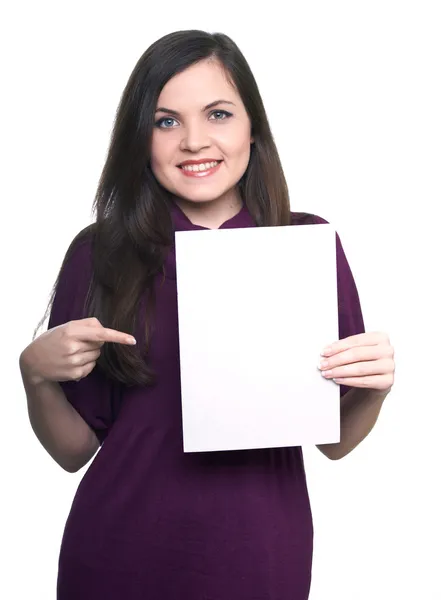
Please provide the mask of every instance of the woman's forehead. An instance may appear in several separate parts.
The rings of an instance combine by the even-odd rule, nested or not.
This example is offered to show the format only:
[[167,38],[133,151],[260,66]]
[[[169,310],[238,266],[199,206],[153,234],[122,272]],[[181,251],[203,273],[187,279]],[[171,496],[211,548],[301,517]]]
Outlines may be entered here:
[[158,99],[158,106],[164,105],[179,111],[178,104],[183,110],[185,107],[192,108],[198,107],[202,108],[211,103],[220,99],[236,103],[239,98],[237,91],[229,80],[223,67],[216,62],[212,61],[204,61],[189,67],[169,80],[164,87],[161,92]]

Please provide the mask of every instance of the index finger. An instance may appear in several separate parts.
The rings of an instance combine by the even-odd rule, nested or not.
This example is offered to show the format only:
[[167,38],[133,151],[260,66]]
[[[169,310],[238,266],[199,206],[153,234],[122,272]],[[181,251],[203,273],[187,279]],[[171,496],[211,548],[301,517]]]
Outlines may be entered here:
[[136,345],[136,339],[132,336],[126,333],[116,330],[109,328],[101,327],[103,328],[92,329],[88,329],[84,331],[85,336],[88,341],[95,341],[104,343],[109,342],[118,343],[128,345]]
[[132,336],[126,333],[120,332],[120,331],[108,328],[104,328],[98,332],[98,336],[101,336],[101,341],[108,342],[119,343],[127,345],[136,345],[136,339]]

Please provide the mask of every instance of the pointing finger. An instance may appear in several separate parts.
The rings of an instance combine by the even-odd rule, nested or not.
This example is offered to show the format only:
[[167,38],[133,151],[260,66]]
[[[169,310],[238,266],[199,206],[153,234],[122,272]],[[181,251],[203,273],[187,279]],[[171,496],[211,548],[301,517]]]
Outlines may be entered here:
[[86,341],[98,342],[102,344],[110,342],[128,345],[136,345],[136,339],[129,334],[109,328],[101,327],[95,328],[87,327],[83,327],[76,332],[76,336],[81,340]]
[[103,328],[96,331],[96,341],[118,343],[128,345],[136,345],[136,339],[132,336],[126,333],[121,332],[113,329],[107,328]]

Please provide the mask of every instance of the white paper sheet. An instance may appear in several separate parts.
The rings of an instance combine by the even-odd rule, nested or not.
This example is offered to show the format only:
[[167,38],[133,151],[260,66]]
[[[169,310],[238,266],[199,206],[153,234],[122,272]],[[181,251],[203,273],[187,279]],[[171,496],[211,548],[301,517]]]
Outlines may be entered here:
[[176,233],[176,251],[184,452],[193,452],[294,446],[339,442],[340,436],[339,387],[331,380],[324,380],[318,368],[321,349],[338,339],[338,321],[335,230],[327,224],[297,226],[187,231]]

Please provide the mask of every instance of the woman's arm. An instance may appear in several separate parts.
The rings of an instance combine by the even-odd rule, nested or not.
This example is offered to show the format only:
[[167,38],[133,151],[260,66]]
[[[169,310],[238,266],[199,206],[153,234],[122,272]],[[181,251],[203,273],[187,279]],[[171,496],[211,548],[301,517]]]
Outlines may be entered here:
[[367,436],[375,425],[382,407],[383,403],[389,392],[372,389],[356,388],[352,388],[341,398],[341,438],[339,443],[322,445],[317,446],[322,453],[332,460],[337,460],[342,458],[348,454],[360,444]]
[[68,401],[59,383],[54,381],[42,380],[33,376],[27,357],[27,353],[25,349],[21,354],[19,363],[24,387],[26,392],[29,418],[34,432],[42,445],[52,457],[62,468],[71,473],[76,472],[89,462],[100,446],[97,436]]

